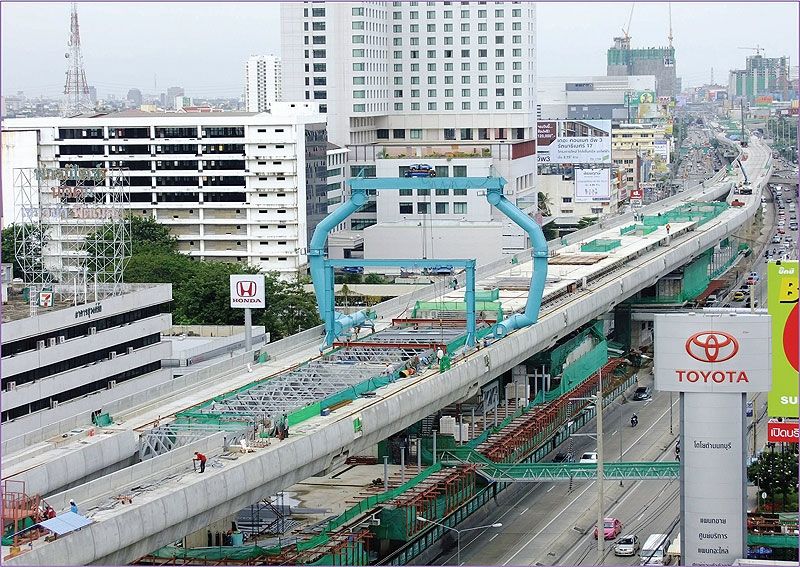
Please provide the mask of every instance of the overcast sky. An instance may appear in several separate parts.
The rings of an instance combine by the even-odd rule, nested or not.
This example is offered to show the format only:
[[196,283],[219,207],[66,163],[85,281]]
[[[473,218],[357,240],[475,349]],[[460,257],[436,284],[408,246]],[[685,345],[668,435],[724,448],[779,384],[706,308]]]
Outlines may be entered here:
[[[88,83],[97,86],[100,96],[112,93],[124,96],[132,86],[154,94],[172,86],[184,86],[189,96],[238,96],[243,90],[243,63],[249,54],[280,54],[279,4],[218,2],[156,3],[93,2],[78,4],[82,46]],[[790,55],[792,65],[798,64],[798,4],[794,2],[763,2],[677,3],[672,3],[672,21],[677,71],[685,87],[709,82],[713,66],[715,81],[727,84],[728,69],[743,67],[745,56],[755,52],[738,48],[762,46],[766,56]],[[69,3],[3,1],[0,7],[2,39],[0,54],[2,65],[2,94],[7,95],[22,89],[29,96],[41,94],[57,95],[63,90],[66,48],[69,32]],[[538,75],[545,76],[606,74],[606,50],[628,21],[632,2],[555,2],[538,4]],[[667,44],[669,23],[667,2],[637,2],[634,9],[630,31],[633,47],[657,47]]]

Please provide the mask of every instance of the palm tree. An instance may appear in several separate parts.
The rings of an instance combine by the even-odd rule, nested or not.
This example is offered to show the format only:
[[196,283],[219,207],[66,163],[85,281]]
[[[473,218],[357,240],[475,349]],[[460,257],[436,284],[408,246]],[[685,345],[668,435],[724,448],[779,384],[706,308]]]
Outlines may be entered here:
[[543,192],[538,192],[538,208],[541,213],[546,216],[550,216],[550,206],[552,206],[552,202],[549,195]]

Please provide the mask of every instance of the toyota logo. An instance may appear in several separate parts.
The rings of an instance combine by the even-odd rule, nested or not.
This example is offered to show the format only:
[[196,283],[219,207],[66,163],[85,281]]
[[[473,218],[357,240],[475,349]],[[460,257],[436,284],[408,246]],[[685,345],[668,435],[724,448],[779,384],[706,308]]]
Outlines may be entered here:
[[245,298],[250,297],[254,297],[256,294],[257,286],[255,281],[247,280],[244,280],[236,282],[236,291],[239,297]]
[[732,358],[738,353],[739,347],[739,343],[733,336],[728,333],[720,331],[706,332],[697,333],[693,335],[686,341],[685,348],[687,353],[696,360],[709,363],[722,362],[726,361]]

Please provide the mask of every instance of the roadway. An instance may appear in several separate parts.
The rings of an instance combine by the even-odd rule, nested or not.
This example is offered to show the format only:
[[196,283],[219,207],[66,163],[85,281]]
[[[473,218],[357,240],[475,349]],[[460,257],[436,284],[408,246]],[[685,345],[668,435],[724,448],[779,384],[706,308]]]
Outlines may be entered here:
[[[663,228],[643,239],[651,250],[636,253],[636,259],[608,274],[594,279],[589,287],[547,306],[536,325],[519,331],[479,352],[468,353],[447,372],[448,380],[431,380],[427,374],[379,389],[377,397],[367,400],[356,400],[347,408],[325,417],[312,418],[306,425],[296,428],[297,436],[256,454],[244,455],[236,462],[187,481],[165,480],[162,472],[147,479],[154,487],[131,506],[102,510],[95,515],[97,522],[77,533],[11,560],[10,564],[68,564],[98,562],[114,563],[131,561],[160,546],[175,540],[270,494],[329,467],[443,407],[476,392],[477,387],[512,367],[555,340],[606,311],[622,299],[656,280],[693,256],[696,250],[706,248],[737,229],[753,210],[752,198],[744,198],[748,203],[745,210],[730,209],[708,223],[682,234],[681,223],[674,223],[671,238],[664,234]],[[747,166],[753,178],[766,163],[766,153],[753,145]],[[505,306],[524,305],[525,296],[502,298]],[[132,482],[143,483],[144,478],[135,478],[106,489],[119,491]],[[360,434],[353,435],[353,416],[358,416],[364,425]],[[641,455],[630,454],[630,460],[643,460]],[[651,446],[657,440],[646,438],[645,443]],[[521,264],[513,270],[531,270]],[[656,209],[664,209],[666,204],[659,204]],[[621,217],[617,226],[626,221]]]

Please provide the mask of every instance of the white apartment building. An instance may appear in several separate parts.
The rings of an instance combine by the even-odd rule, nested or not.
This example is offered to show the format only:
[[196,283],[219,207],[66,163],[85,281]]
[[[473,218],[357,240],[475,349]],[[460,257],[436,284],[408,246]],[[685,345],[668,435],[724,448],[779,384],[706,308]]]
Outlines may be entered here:
[[290,279],[305,271],[307,242],[316,224],[328,211],[327,164],[328,145],[324,118],[313,103],[274,103],[271,113],[212,112],[199,113],[127,111],[70,118],[9,119],[3,122],[4,193],[4,224],[14,221],[11,174],[15,167],[36,167],[61,168],[69,166],[128,169],[131,213],[153,218],[168,226],[177,238],[179,250],[197,259],[246,262]]
[[245,110],[249,112],[268,112],[273,104],[282,100],[282,70],[281,59],[272,55],[252,55],[245,63]]
[[[488,160],[493,175],[501,175],[509,181],[507,194],[525,209],[535,203],[535,136],[536,30],[535,5],[521,2],[356,2],[314,3],[284,3],[281,7],[283,63],[286,70],[284,88],[288,98],[319,102],[321,111],[328,115],[329,140],[349,148],[349,176],[356,176],[363,170],[366,176],[398,175],[398,167],[421,162],[435,166],[452,165],[452,158]],[[495,210],[491,221],[503,224],[496,255],[525,248],[525,236]],[[358,231],[374,225],[382,218],[380,200],[351,217],[351,230]],[[479,221],[467,213],[467,221]]]

